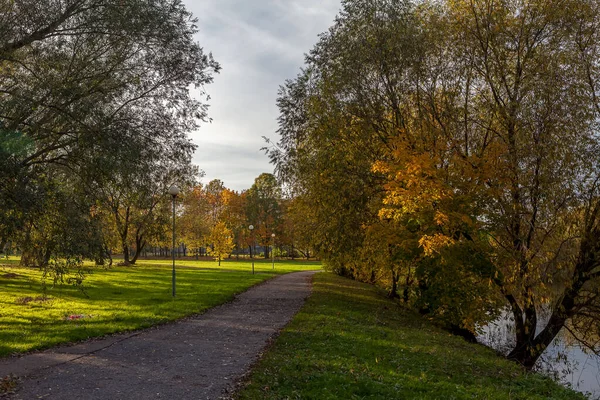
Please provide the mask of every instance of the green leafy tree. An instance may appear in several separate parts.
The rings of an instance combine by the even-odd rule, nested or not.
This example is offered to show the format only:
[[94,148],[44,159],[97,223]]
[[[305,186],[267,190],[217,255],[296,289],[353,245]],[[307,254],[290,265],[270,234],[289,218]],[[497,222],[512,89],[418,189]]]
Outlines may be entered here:
[[[11,136],[10,142],[26,144],[22,146],[2,146],[5,153],[0,170],[0,244],[9,239],[17,241],[26,253],[33,244],[18,234],[30,219],[41,219],[48,205],[45,200],[52,190],[82,201],[82,212],[97,204],[97,188],[117,187],[121,175],[134,171],[143,163],[152,163],[164,157],[163,148],[171,148],[179,160],[185,159],[192,147],[186,136],[206,115],[206,104],[190,97],[191,84],[203,89],[220,66],[194,41],[195,21],[180,1],[61,0],[57,1],[16,0],[2,3],[0,15],[0,124],[3,134]],[[75,193],[74,188],[84,188],[87,193]]]
[[281,222],[281,211],[280,204],[282,197],[281,189],[277,180],[273,174],[263,173],[256,178],[254,183],[246,193],[246,217],[248,222],[254,225],[255,230],[254,234],[261,245],[265,247],[265,258],[269,258],[269,248],[271,241],[271,234],[277,230]]
[[201,185],[197,185],[182,196],[182,211],[177,223],[179,235],[187,246],[195,250],[196,256],[198,256],[201,248],[205,246],[210,230],[208,215],[209,206],[205,194]]
[[221,220],[221,216],[225,207],[224,192],[226,189],[222,181],[218,179],[214,179],[209,182],[204,188],[205,196],[209,208],[207,217],[210,225],[213,226]]
[[223,192],[223,198],[224,208],[220,218],[233,233],[235,246],[238,250],[242,247],[242,243],[245,243],[246,237],[245,233],[249,224],[247,223],[246,216],[246,193],[240,193],[226,188]]
[[[118,184],[111,183],[99,187],[97,191],[101,204],[105,205],[114,221],[115,232],[108,232],[108,234],[116,234],[120,240],[120,246],[123,253],[123,265],[131,265],[135,263],[148,243],[159,241],[164,238],[168,225],[172,218],[171,201],[168,190],[173,183],[177,183],[182,189],[192,187],[198,174],[195,168],[190,165],[189,158],[178,160],[173,156],[166,162],[162,161],[138,166],[135,170],[121,173]],[[190,152],[186,157],[192,157]]]

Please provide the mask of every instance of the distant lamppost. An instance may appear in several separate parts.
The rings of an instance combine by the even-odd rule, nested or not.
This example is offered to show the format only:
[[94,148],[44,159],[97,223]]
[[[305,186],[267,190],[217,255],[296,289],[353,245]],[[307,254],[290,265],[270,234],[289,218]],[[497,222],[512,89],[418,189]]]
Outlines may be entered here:
[[172,296],[175,297],[176,293],[176,283],[175,262],[175,200],[177,196],[180,192],[180,189],[174,185],[169,188],[169,193],[172,197]]
[[272,240],[272,246],[271,250],[272,260],[272,268],[274,271],[274,247],[275,233],[273,233],[271,234]]
[[252,274],[254,274],[254,263],[253,252],[254,240],[253,231],[254,227],[253,225],[249,225],[248,229],[250,230],[251,236],[251,241],[250,256],[252,260]]

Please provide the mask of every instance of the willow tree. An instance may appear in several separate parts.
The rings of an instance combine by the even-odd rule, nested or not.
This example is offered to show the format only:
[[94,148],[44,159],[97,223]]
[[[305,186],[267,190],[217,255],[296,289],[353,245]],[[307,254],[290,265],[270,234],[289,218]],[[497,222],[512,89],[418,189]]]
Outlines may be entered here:
[[[163,148],[169,148],[177,160],[189,165],[193,148],[186,135],[206,116],[206,103],[190,96],[189,86],[203,87],[220,67],[192,38],[197,29],[193,18],[179,0],[75,0],[45,1],[16,0],[0,2],[0,125],[3,136],[16,137],[23,147],[3,146],[3,151],[9,153],[2,163],[0,186],[1,217],[0,243],[9,238],[18,242],[23,251],[44,247],[52,254],[51,241],[32,244],[26,237],[48,238],[50,226],[41,224],[43,214],[53,203],[51,192],[59,192],[85,214],[98,200],[98,187],[117,184],[116,176],[135,171],[139,165],[166,158]],[[43,264],[45,260],[37,257],[35,263]]]
[[386,213],[394,216],[421,215],[434,229],[421,237],[421,245],[428,252],[448,259],[455,248],[467,245],[477,254],[482,273],[489,273],[489,280],[504,299],[515,321],[515,346],[508,356],[530,369],[561,329],[565,328],[584,341],[598,333],[597,280],[597,182],[598,177],[595,76],[588,53],[598,40],[589,29],[597,23],[598,11],[593,3],[575,2],[565,9],[562,2],[515,1],[511,2],[448,2],[444,19],[432,7],[421,11],[425,18],[436,18],[446,35],[439,45],[441,57],[432,59],[438,67],[444,66],[446,74],[435,74],[436,67],[428,71],[429,76],[419,93],[418,112],[412,130],[422,143],[416,149],[408,134],[398,138],[392,161],[378,165],[389,177]]
[[[367,261],[374,261],[383,271],[399,258],[364,256],[369,249],[384,243],[399,250],[415,269],[409,290],[415,292],[415,306],[452,325],[472,332],[506,307],[515,319],[515,346],[508,356],[530,368],[561,329],[565,328],[584,341],[598,331],[599,314],[600,236],[598,192],[598,37],[599,11],[596,1],[538,1],[534,0],[418,2],[348,0],[336,22],[307,57],[307,66],[299,77],[283,86],[279,100],[281,143],[271,154],[280,175],[312,206],[318,246],[334,269],[364,278]],[[385,223],[395,233],[382,235],[378,219]]]
[[530,369],[562,328],[571,329],[578,338],[599,330],[597,322],[576,333],[572,328],[579,320],[600,317],[595,303],[598,286],[595,250],[598,246],[596,205],[598,171],[596,117],[593,112],[596,95],[590,84],[596,77],[582,72],[587,70],[581,41],[584,33],[586,43],[597,43],[597,38],[582,30],[598,24],[597,3],[549,1],[510,1],[501,3],[487,2],[453,2],[448,4],[449,14],[448,29],[451,49],[455,49],[452,65],[464,65],[459,98],[452,106],[430,107],[431,118],[452,147],[452,162],[449,166],[457,176],[449,182],[449,199],[463,193],[478,205],[470,210],[476,234],[462,239],[474,242],[484,252],[494,274],[490,279],[504,298],[515,320],[515,346],[508,356]]
[[314,246],[332,269],[345,274],[353,274],[357,266],[355,262],[365,237],[363,226],[376,222],[378,206],[381,199],[381,176],[371,171],[372,164],[383,157],[400,119],[388,120],[386,110],[388,104],[398,104],[409,83],[407,77],[418,54],[419,34],[413,23],[408,4],[400,1],[346,1],[335,23],[308,54],[306,67],[298,77],[282,86],[278,103],[281,112],[279,120],[282,139],[271,153],[278,175],[291,186],[299,208],[309,210]]
[[[119,248],[123,255],[123,265],[131,265],[135,263],[148,244],[166,241],[170,234],[169,226],[172,219],[171,203],[172,199],[167,194],[170,187],[176,182],[185,193],[194,185],[201,174],[195,166],[190,165],[189,160],[193,148],[190,144],[187,152],[182,152],[181,158],[169,148],[162,148],[165,158],[161,159],[138,160],[137,164],[134,169],[126,169],[115,172],[108,181],[97,183],[94,187],[94,193],[98,200],[98,208],[104,211],[105,218],[109,218],[112,229],[105,231],[103,235],[115,235],[119,241]],[[182,218],[184,225],[190,226],[187,214]]]

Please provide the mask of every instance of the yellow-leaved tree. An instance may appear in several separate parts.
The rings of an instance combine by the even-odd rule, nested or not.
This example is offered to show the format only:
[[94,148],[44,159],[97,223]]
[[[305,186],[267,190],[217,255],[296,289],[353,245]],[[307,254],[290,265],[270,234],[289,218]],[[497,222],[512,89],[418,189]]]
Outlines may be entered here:
[[234,248],[233,233],[230,229],[228,229],[224,222],[218,222],[211,230],[208,239],[211,245],[208,249],[208,253],[216,258],[220,267],[221,264],[221,260],[232,252],[233,248]]

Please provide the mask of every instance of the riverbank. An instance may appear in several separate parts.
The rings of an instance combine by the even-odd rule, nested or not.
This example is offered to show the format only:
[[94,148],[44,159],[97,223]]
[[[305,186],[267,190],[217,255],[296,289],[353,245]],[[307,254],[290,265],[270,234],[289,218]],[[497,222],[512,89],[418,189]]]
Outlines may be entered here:
[[534,373],[527,373],[517,365],[497,356],[492,350],[480,345],[471,344],[434,326],[418,315],[387,299],[373,287],[326,273],[315,274],[313,293],[302,310],[282,333],[248,378],[244,388],[238,394],[239,399],[315,398],[321,399],[356,398],[383,399],[473,399],[584,399],[582,395],[559,385],[548,378]]

